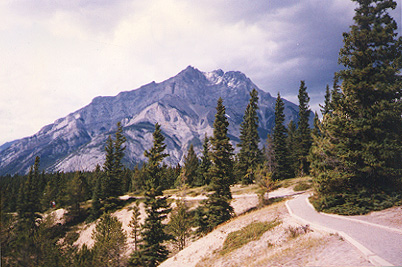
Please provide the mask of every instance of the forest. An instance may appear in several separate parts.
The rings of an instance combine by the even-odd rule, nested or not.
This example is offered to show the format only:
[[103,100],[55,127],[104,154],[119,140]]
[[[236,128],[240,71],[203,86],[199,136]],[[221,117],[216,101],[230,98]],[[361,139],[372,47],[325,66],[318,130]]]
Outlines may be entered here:
[[[278,181],[295,177],[312,176],[314,196],[310,199],[317,210],[345,215],[362,214],[402,204],[402,75],[402,37],[397,36],[397,24],[386,10],[397,8],[395,1],[380,0],[355,0],[358,4],[350,31],[343,35],[344,46],[340,49],[339,63],[345,68],[334,74],[333,85],[325,87],[325,100],[319,114],[315,112],[314,125],[309,125],[310,108],[306,82],[301,80],[298,92],[299,108],[298,120],[285,125],[284,104],[279,92],[275,106],[275,125],[265,144],[260,144],[258,133],[258,93],[252,89],[241,127],[237,155],[228,136],[228,123],[223,99],[218,99],[212,136],[205,136],[201,156],[197,156],[192,145],[188,148],[183,165],[169,166],[162,162],[168,156],[161,125],[155,124],[152,147],[144,152],[147,161],[131,170],[122,165],[125,139],[121,124],[117,122],[116,131],[110,135],[105,145],[106,161],[92,172],[46,173],[40,170],[40,157],[36,159],[28,174],[0,177],[1,197],[1,264],[5,266],[156,266],[170,255],[165,243],[172,242],[182,250],[190,233],[201,236],[233,217],[231,186],[235,184],[249,185],[255,183],[260,185],[264,193],[273,189]],[[178,201],[173,209],[164,190],[203,187],[209,192],[199,207],[190,211],[183,201]],[[131,223],[131,235],[135,241],[135,248],[126,261],[122,259],[126,237],[121,228],[121,224],[111,213],[135,201]],[[97,226],[92,235],[95,242],[93,247],[73,245],[79,234],[72,231],[77,224],[95,222]],[[65,224],[54,223],[50,212],[62,208],[67,210]],[[140,224],[138,206],[140,202],[145,205],[147,214],[144,223]],[[119,198],[125,194],[130,198]],[[169,215],[169,223],[164,221]]]

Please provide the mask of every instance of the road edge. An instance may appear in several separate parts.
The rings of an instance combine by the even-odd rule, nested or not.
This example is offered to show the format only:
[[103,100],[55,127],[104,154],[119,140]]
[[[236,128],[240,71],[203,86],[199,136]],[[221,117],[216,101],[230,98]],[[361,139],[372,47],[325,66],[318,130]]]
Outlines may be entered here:
[[[307,224],[314,229],[321,231],[324,231],[330,233],[334,233],[339,235],[346,240],[360,251],[364,256],[367,260],[375,266],[395,266],[371,251],[354,239],[347,234],[341,231],[339,231],[320,225],[310,222],[300,217],[293,213],[293,212],[287,203],[291,200],[287,200],[285,204],[288,211],[291,216],[297,220],[305,224]],[[297,196],[293,198],[301,197],[300,196],[300,195]],[[307,202],[309,203],[308,200],[307,198]]]
[[[331,214],[322,212],[319,212],[320,214],[331,217],[339,219],[346,220],[350,221],[367,225],[376,227],[381,228],[385,230],[395,232],[399,234],[402,234],[402,230],[401,230],[391,227],[375,223],[365,221],[340,215],[335,214]],[[309,200],[309,198],[306,198],[306,201],[308,205],[314,209],[316,209],[314,207]]]

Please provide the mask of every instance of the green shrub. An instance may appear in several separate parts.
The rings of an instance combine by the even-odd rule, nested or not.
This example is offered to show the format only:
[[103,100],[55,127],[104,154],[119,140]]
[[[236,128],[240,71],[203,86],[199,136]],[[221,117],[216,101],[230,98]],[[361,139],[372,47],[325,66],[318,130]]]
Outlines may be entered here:
[[320,196],[310,199],[314,207],[319,211],[344,215],[359,215],[366,214],[372,211],[382,210],[393,206],[402,204],[402,194],[399,192],[389,192],[383,191],[374,193],[363,189],[359,191],[351,193],[342,193]]

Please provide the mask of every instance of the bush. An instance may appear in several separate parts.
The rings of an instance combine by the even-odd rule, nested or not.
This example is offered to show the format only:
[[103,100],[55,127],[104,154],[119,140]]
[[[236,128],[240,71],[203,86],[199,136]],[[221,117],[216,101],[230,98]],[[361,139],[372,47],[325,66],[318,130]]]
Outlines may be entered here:
[[309,225],[304,225],[306,226],[301,226],[297,227],[289,226],[289,227],[285,229],[285,233],[287,233],[291,238],[295,238],[302,234],[305,234],[312,231]]
[[383,191],[374,193],[364,189],[357,192],[341,193],[329,195],[317,196],[310,199],[314,207],[319,211],[344,215],[359,215],[366,214],[372,211],[382,210],[393,206],[402,204],[402,194],[399,192],[389,192]]

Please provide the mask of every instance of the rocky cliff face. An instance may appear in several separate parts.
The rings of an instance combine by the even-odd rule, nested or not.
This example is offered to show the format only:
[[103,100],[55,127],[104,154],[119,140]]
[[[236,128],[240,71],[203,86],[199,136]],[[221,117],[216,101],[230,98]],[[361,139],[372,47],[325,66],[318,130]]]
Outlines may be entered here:
[[[49,171],[59,171],[92,170],[98,164],[102,165],[104,161],[104,149],[106,138],[116,130],[116,122],[121,122],[127,139],[125,162],[126,166],[131,167],[146,159],[143,155],[145,149],[149,149],[152,144],[152,135],[155,123],[159,123],[166,138],[167,150],[170,155],[165,162],[169,164],[176,164],[181,161],[191,142],[195,147],[196,151],[200,151],[204,135],[212,135],[212,126],[214,119],[216,103],[219,97],[223,98],[230,124],[229,129],[231,140],[234,145],[238,142],[239,130],[245,109],[249,100],[249,92],[255,87],[259,92],[259,108],[258,113],[260,121],[259,129],[260,137],[264,140],[273,127],[275,99],[268,93],[261,90],[248,78],[241,72],[224,72],[220,70],[207,73],[202,72],[192,67],[188,67],[177,75],[161,83],[153,82],[132,91],[122,92],[113,97],[97,97],[88,105],[44,127],[37,133],[30,137],[15,141],[0,151],[0,175],[20,173],[26,173],[37,155],[41,157],[41,167]],[[285,101],[285,111],[287,122],[297,119],[298,108],[295,104]]]

